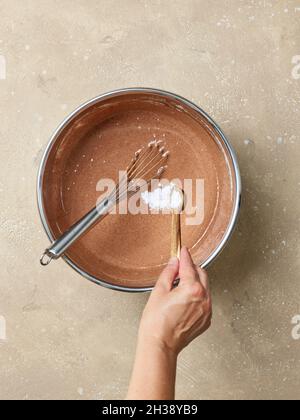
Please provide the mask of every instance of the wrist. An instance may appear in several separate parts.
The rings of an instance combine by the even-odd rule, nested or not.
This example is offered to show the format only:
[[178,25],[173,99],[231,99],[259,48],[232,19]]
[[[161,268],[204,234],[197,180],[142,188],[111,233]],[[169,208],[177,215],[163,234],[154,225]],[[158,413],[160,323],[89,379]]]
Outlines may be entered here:
[[168,359],[176,363],[178,355],[178,352],[174,349],[167,345],[165,341],[158,337],[142,333],[144,332],[139,332],[138,339],[138,349],[144,353],[159,355],[164,355]]

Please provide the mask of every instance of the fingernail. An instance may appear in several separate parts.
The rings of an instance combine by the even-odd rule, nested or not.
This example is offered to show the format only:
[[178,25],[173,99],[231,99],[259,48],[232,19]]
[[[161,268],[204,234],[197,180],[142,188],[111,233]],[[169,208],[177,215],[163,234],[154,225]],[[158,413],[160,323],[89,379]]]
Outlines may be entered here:
[[171,257],[168,263],[170,265],[174,265],[178,263],[178,258],[176,257]]

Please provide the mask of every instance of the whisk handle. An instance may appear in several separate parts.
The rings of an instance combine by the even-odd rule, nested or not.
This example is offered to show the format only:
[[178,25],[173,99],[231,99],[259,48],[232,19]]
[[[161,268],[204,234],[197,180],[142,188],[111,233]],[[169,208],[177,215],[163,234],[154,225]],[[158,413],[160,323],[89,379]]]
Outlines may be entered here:
[[109,199],[103,199],[96,207],[91,210],[84,216],[78,221],[67,231],[47,248],[43,254],[40,260],[41,265],[45,266],[49,264],[52,259],[57,259],[61,257],[73,243],[83,235],[93,226],[107,215],[113,204]]

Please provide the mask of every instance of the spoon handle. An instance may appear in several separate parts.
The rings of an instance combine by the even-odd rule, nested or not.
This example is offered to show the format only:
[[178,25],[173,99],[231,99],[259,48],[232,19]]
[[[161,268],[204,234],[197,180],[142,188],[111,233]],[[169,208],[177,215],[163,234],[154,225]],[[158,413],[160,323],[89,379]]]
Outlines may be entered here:
[[171,257],[175,257],[180,258],[181,244],[181,232],[180,213],[178,212],[172,212],[172,217],[171,238]]

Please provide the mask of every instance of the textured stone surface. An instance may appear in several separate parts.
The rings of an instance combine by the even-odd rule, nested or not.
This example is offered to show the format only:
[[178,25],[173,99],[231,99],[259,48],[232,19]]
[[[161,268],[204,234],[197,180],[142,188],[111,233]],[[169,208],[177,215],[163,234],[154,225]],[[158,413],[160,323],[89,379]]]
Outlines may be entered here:
[[214,301],[214,322],[210,331],[191,345],[181,356],[178,369],[177,397],[197,399],[300,398],[300,341],[292,339],[292,318],[300,312],[299,251],[300,70],[296,66],[300,50],[300,6],[298,1],[240,0],[124,0],[55,1],[13,0],[9,2],[1,1],[0,46],[0,160],[0,289],[0,323],[6,321],[6,340],[0,335],[0,397],[12,399],[76,398],[83,399],[122,398],[125,394],[132,364],[139,317],[147,299],[146,295],[119,294],[93,285],[76,274],[61,261],[43,271],[37,260],[47,240],[39,221],[35,200],[35,182],[39,160],[51,133],[61,120],[80,103],[103,92],[119,87],[140,86],[158,87],[176,92],[193,100],[212,115],[230,138],[238,154],[244,184],[243,205],[238,227],[229,245],[210,270]]

